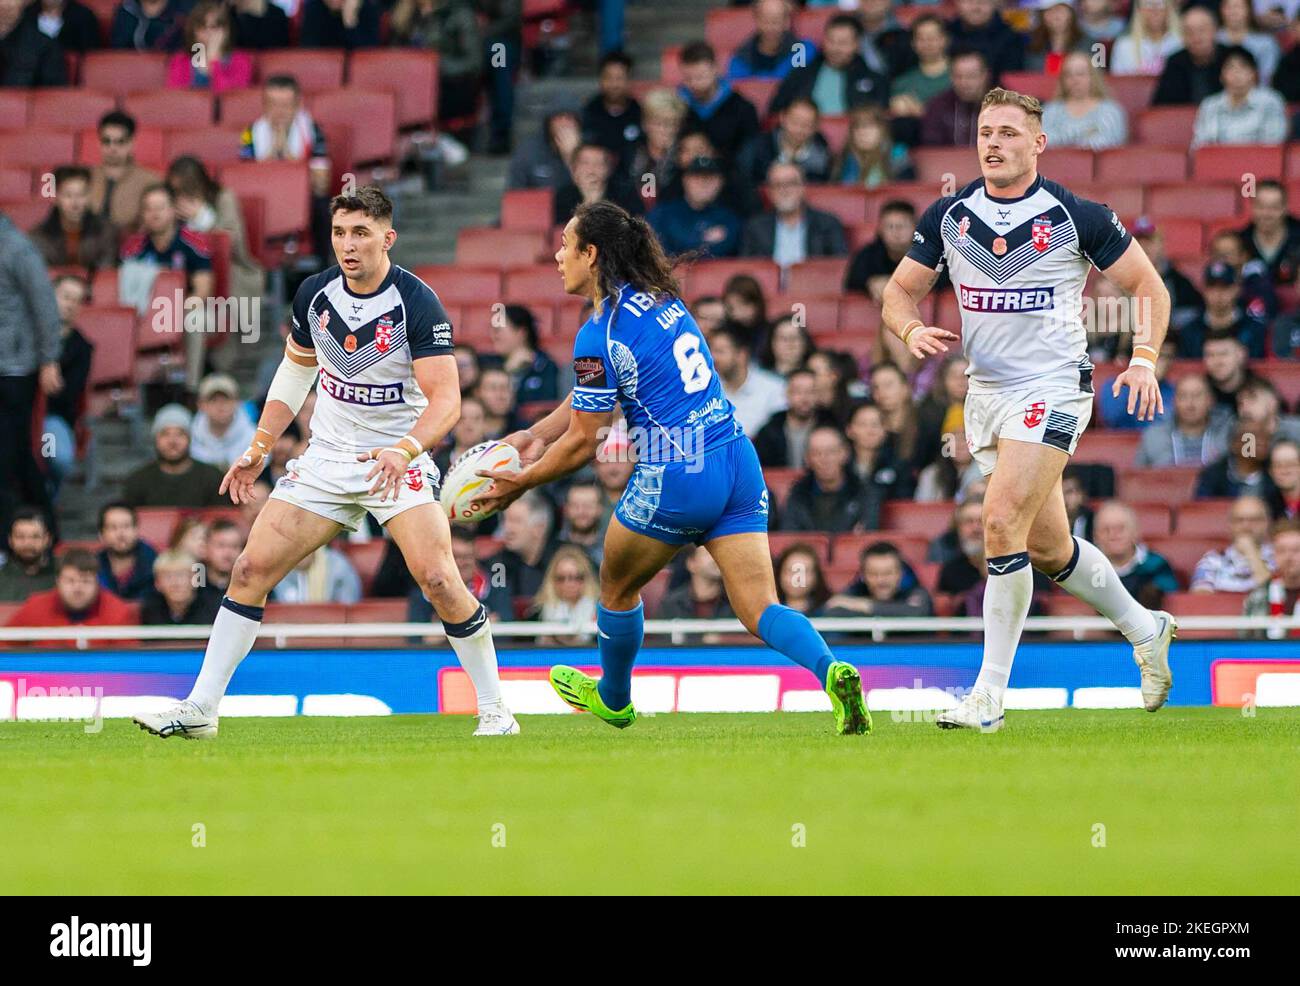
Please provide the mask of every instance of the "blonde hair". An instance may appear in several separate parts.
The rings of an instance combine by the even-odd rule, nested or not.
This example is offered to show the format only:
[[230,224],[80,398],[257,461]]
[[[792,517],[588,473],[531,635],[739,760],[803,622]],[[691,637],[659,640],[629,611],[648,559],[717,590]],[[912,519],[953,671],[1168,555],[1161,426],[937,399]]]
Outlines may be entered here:
[[995,87],[985,95],[980,108],[980,114],[991,107],[1004,105],[1018,107],[1030,118],[1034,125],[1041,129],[1042,119],[1042,105],[1039,99],[1033,96],[999,87]]
[[687,106],[679,96],[669,89],[665,88],[658,88],[648,92],[641,101],[644,116],[654,116],[670,118],[678,124],[683,120],[687,112]]
[[[1129,23],[1127,29],[1124,33],[1132,39],[1135,48],[1143,42],[1154,40],[1145,36],[1140,14],[1141,7],[1146,3],[1154,2],[1152,0],[1135,0],[1132,5]],[[1170,0],[1160,0],[1165,8],[1167,20],[1166,32],[1178,40],[1181,45],[1182,37],[1181,20],[1177,4]]]
[[549,604],[562,602],[556,588],[556,578],[558,567],[565,562],[571,562],[577,564],[582,573],[585,585],[583,597],[596,598],[597,592],[595,585],[596,573],[590,558],[584,550],[574,545],[562,545],[556,551],[547,567],[540,587],[533,601],[533,610],[538,611]]
[[155,575],[168,570],[181,570],[192,571],[196,563],[196,559],[188,552],[179,548],[170,548],[158,554],[151,569]]
[[1108,92],[1103,75],[1086,52],[1079,51],[1067,53],[1061,64],[1062,71],[1058,72],[1055,97],[1058,100],[1064,100],[1066,96],[1064,76],[1064,68],[1065,62],[1073,58],[1080,57],[1086,59],[1089,69],[1089,95],[1096,99],[1103,100],[1108,98]]

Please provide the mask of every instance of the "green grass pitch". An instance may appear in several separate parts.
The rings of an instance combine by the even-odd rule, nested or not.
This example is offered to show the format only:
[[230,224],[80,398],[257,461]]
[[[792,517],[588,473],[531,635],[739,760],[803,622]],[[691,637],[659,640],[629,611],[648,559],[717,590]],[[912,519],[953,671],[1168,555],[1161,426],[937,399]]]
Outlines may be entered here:
[[159,741],[120,719],[89,735],[81,723],[0,723],[0,887],[5,893],[80,894],[652,892],[971,893],[1293,893],[1300,864],[1296,798],[1300,785],[1300,710],[1261,710],[1167,709],[1154,716],[1138,711],[1011,712],[1005,732],[985,737],[877,716],[872,737],[834,737],[824,714],[666,715],[647,717],[620,734],[586,716],[524,717],[521,737],[473,740],[466,717],[402,716],[380,719],[226,719],[217,742]]

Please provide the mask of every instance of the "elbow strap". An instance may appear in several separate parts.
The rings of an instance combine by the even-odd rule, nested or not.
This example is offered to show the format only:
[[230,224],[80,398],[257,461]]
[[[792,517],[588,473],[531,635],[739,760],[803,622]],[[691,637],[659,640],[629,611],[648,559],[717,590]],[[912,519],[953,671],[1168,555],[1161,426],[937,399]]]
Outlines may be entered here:
[[277,400],[287,405],[296,416],[317,378],[318,366],[303,366],[286,357],[277,370],[267,394],[267,400]]

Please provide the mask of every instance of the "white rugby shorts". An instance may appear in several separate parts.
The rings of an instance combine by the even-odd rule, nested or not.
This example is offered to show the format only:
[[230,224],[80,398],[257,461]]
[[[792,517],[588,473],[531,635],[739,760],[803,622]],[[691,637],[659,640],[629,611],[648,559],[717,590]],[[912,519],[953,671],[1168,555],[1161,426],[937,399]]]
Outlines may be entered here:
[[303,455],[288,462],[286,472],[277,483],[271,496],[337,522],[352,532],[358,530],[368,511],[382,526],[402,512],[422,504],[438,502],[440,478],[438,469],[426,453],[413,460],[406,472],[396,500],[381,501],[379,495],[368,492],[375,481],[365,478],[374,466],[373,462],[337,461],[313,454],[310,445]]
[[992,474],[997,461],[997,445],[1000,438],[1052,446],[1072,456],[1090,419],[1094,395],[1075,386],[1039,382],[1026,388],[994,392],[968,392],[964,407],[964,425],[968,446],[983,475]]

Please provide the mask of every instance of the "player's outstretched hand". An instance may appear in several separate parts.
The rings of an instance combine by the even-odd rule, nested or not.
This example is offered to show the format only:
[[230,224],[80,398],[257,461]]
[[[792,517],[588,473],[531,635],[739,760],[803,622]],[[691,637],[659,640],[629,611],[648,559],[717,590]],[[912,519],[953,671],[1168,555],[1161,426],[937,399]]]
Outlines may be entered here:
[[527,430],[519,430],[508,435],[501,439],[502,443],[509,445],[516,449],[519,453],[521,466],[525,467],[540,459],[545,450],[545,442]]
[[519,482],[519,473],[494,470],[479,470],[476,475],[493,480],[492,484],[475,496],[471,502],[481,504],[484,511],[503,511],[523,494],[529,488]]
[[365,477],[366,482],[372,483],[370,490],[370,495],[378,495],[381,502],[398,499],[403,479],[407,470],[410,466],[410,460],[399,450],[388,448],[373,448],[369,452],[358,454],[357,462],[373,461],[374,464]]
[[959,336],[948,330],[935,326],[921,326],[916,328],[910,333],[906,344],[909,351],[914,358],[922,360],[929,356],[948,352],[947,342],[959,342]]
[[1122,388],[1127,386],[1129,390],[1127,406],[1127,413],[1133,415],[1136,408],[1138,421],[1154,421],[1157,414],[1164,415],[1163,401],[1158,382],[1153,371],[1143,366],[1130,366],[1115,378],[1111,396],[1118,397]]
[[232,502],[237,505],[254,502],[253,490],[254,484],[263,471],[265,464],[266,454],[250,446],[230,467],[224,477],[219,488],[219,495],[224,495],[229,492]]

